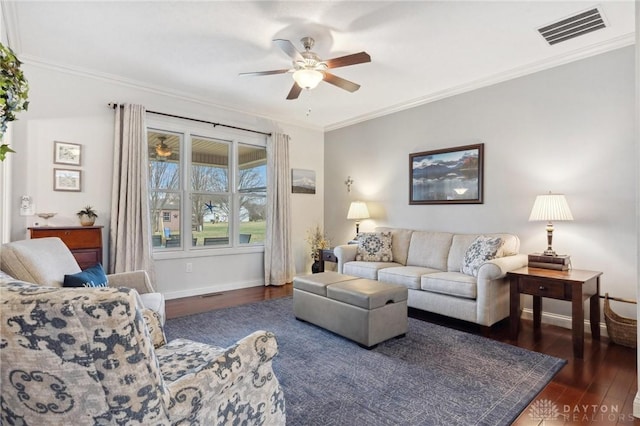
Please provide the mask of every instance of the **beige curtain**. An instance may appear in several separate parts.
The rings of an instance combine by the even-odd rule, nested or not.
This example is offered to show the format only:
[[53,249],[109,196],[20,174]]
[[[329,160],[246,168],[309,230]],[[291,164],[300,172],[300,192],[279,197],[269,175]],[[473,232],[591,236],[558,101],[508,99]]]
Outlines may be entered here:
[[141,270],[146,270],[153,284],[155,279],[151,245],[151,233],[148,190],[148,152],[145,119],[146,111],[143,106],[125,104],[122,108],[119,104],[115,108],[115,129],[111,221],[110,226],[110,245],[109,272],[114,273]]
[[281,133],[274,133],[267,143],[267,159],[268,193],[266,235],[264,260],[265,274],[265,285],[283,285],[292,281],[295,274],[295,267],[291,242],[291,178],[289,162],[289,136]]

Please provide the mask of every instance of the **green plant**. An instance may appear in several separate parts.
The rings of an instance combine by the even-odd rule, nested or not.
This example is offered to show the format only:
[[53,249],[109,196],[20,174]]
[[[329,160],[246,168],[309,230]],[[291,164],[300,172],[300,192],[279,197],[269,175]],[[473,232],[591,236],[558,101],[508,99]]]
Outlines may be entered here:
[[85,208],[77,212],[77,216],[80,218],[85,215],[91,218],[97,218],[98,216],[95,210],[90,206],[86,206]]
[[8,144],[0,144],[0,161],[4,161],[5,157],[6,159],[6,154],[10,152],[13,153],[15,153],[15,151],[10,148]]
[[[22,71],[20,68],[21,64],[12,49],[0,43],[0,140],[4,135],[8,123],[16,119],[15,114],[20,111],[27,110],[29,104],[27,100],[29,87]],[[15,152],[5,143],[0,146],[0,161],[5,159],[6,153],[11,152]]]

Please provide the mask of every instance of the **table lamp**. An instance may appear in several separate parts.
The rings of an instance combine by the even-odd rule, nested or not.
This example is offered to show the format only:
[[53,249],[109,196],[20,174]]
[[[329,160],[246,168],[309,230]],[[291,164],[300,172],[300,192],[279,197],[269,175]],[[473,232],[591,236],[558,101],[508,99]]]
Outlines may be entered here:
[[553,226],[552,221],[572,221],[573,217],[565,197],[563,194],[554,194],[550,193],[543,195],[538,195],[535,200],[529,219],[529,221],[547,221],[547,242],[548,246],[543,255],[552,256],[557,256],[556,252],[552,249]]
[[361,219],[366,219],[370,217],[366,203],[361,201],[355,201],[351,203],[348,212],[347,219],[356,219],[356,238],[359,232],[359,225]]

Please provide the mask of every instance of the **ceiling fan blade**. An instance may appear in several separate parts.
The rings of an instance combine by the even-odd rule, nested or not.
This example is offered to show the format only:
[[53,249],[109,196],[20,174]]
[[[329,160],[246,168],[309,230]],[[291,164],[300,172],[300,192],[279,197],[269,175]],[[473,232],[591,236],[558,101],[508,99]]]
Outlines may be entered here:
[[323,61],[326,63],[328,68],[334,68],[352,65],[369,62],[371,62],[371,57],[365,51]]
[[303,89],[299,86],[294,81],[294,83],[286,99],[289,100],[293,100],[298,98],[302,90]]
[[350,92],[356,92],[361,86],[352,82],[325,71],[324,73],[324,81],[334,85]]
[[290,57],[295,61],[304,61],[304,59],[300,53],[291,42],[291,41],[283,39],[274,39],[273,42],[275,44],[281,49]]
[[257,76],[271,75],[287,73],[290,69],[281,69],[279,70],[264,71],[258,72],[253,72],[239,73],[240,76],[250,76],[248,75]]

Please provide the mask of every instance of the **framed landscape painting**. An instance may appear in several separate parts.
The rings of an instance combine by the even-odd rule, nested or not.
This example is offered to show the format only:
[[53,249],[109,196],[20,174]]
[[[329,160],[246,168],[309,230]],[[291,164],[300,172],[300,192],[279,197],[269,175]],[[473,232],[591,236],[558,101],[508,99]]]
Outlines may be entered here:
[[316,176],[314,170],[292,169],[292,193],[312,194],[316,194]]
[[409,204],[478,204],[483,203],[483,152],[484,144],[477,144],[409,154],[410,184],[409,192],[410,196]]
[[79,166],[81,162],[81,145],[77,144],[64,142],[54,141],[54,164],[63,164],[70,165]]
[[54,168],[54,191],[81,191],[81,170],[60,169]]

